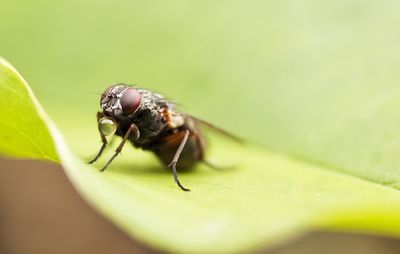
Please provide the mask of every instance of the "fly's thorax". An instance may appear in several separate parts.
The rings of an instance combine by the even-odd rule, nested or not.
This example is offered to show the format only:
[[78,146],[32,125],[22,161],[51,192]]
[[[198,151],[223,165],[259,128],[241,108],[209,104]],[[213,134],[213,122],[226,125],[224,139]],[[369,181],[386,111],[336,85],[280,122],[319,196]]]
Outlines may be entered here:
[[137,140],[137,145],[141,146],[149,143],[156,139],[159,134],[165,130],[166,124],[165,120],[159,112],[153,108],[140,107],[134,115],[131,120],[138,128],[140,132],[140,138],[141,139]]

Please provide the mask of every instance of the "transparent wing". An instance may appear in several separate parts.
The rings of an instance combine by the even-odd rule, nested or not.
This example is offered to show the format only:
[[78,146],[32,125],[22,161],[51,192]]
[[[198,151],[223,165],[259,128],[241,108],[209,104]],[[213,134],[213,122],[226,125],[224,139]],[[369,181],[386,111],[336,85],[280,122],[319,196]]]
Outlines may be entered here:
[[237,136],[218,127],[204,120],[200,119],[196,117],[190,116],[194,121],[200,125],[208,128],[211,130],[215,131],[215,132],[231,139],[235,141],[236,142],[243,144],[244,142],[244,140]]

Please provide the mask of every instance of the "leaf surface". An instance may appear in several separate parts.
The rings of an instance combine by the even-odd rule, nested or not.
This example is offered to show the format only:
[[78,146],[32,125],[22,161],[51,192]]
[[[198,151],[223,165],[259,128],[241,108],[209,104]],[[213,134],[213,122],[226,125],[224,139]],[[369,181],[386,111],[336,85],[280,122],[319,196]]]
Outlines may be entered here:
[[[135,238],[159,249],[180,253],[222,253],[245,252],[276,243],[298,234],[317,228],[353,230],[400,236],[400,192],[393,188],[334,171],[329,168],[309,163],[251,145],[237,146],[226,140],[214,137],[209,155],[219,159],[220,163],[236,165],[234,169],[218,172],[201,165],[193,171],[179,173],[181,181],[193,190],[189,194],[179,190],[174,183],[170,172],[162,168],[150,154],[127,147],[106,172],[100,173],[96,170],[105,163],[105,158],[93,167],[86,164],[80,157],[96,150],[98,143],[93,144],[83,139],[85,135],[85,127],[73,129],[77,136],[76,140],[67,140],[81,147],[75,153],[71,152],[60,131],[46,115],[25,81],[5,60],[0,60],[0,111],[5,121],[0,131],[0,150],[3,155],[25,158],[38,158],[61,162],[69,178],[85,199]],[[110,152],[103,157],[110,157]]]

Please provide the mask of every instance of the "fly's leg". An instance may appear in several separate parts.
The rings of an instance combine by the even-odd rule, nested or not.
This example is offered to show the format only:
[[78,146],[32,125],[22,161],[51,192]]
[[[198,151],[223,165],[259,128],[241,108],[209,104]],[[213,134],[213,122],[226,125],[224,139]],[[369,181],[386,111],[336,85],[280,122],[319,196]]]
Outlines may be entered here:
[[90,164],[92,164],[98,160],[102,154],[106,147],[107,143],[107,142],[106,138],[102,135],[101,134],[102,144],[102,145],[98,153],[95,158],[88,162]]
[[[98,153],[95,158],[88,162],[90,164],[94,163],[98,159],[99,159],[103,152],[106,147],[107,143],[107,140],[105,136],[100,133],[102,144],[102,145]],[[99,122],[100,118],[101,120],[102,115],[99,111],[97,114],[97,122]]]
[[168,166],[170,168],[172,168],[174,179],[177,184],[182,190],[186,191],[190,191],[190,189],[185,188],[180,182],[177,175],[176,165],[179,159],[181,153],[186,143],[190,133],[189,130],[186,130],[183,138],[180,145],[177,150],[171,162]]
[[124,146],[126,142],[129,138],[132,132],[134,132],[135,138],[135,140],[139,138],[140,134],[139,130],[135,124],[131,124],[131,125],[124,136],[123,140],[122,141],[119,145],[115,151],[114,155],[111,158],[106,164],[100,171],[101,172],[103,172],[110,164],[121,151]]

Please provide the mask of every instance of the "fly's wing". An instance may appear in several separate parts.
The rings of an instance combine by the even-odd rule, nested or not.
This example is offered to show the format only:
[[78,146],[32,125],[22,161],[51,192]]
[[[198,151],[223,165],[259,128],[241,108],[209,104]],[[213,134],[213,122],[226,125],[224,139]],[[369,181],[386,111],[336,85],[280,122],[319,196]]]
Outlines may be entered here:
[[[208,128],[214,131],[239,143],[243,144],[244,142],[242,139],[218,127],[217,127],[210,123],[206,121],[190,115],[184,113],[180,113],[176,112],[175,108],[177,104],[166,99],[162,96],[157,94],[152,94],[158,97],[156,101],[160,104],[162,104],[161,107],[168,109],[168,113],[169,117],[167,117],[167,122],[173,123],[174,122],[174,117],[177,116],[176,120],[182,119],[183,120],[184,119],[180,117],[187,117],[191,119],[196,123],[200,125]],[[172,126],[177,126],[180,124],[172,124]],[[181,121],[177,121],[175,122],[179,122]]]
[[215,131],[217,133],[229,138],[234,141],[239,143],[242,144],[244,143],[244,140],[240,138],[235,135],[228,132],[204,120],[192,116],[188,116],[192,119],[197,123],[202,126],[206,127],[211,130]]

